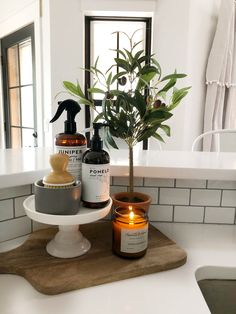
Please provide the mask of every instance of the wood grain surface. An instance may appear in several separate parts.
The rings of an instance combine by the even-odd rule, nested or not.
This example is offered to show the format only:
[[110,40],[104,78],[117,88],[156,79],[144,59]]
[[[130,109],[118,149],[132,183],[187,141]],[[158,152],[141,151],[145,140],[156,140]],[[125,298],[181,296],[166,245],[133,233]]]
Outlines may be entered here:
[[148,248],[146,255],[140,259],[132,260],[121,258],[113,254],[111,250],[112,237],[111,222],[99,222],[80,226],[80,229],[84,235],[91,242],[92,246],[88,253],[79,257],[68,259],[62,259],[53,257],[48,254],[45,249],[46,245],[53,237],[58,230],[55,228],[44,229],[32,233],[26,242],[21,246],[11,251],[0,254],[0,273],[9,274],[16,274],[22,276],[31,283],[32,286],[41,293],[52,295],[83,288],[148,274],[167,270],[181,266],[186,262],[187,256],[184,250],[179,247],[172,241],[152,226],[150,226]]

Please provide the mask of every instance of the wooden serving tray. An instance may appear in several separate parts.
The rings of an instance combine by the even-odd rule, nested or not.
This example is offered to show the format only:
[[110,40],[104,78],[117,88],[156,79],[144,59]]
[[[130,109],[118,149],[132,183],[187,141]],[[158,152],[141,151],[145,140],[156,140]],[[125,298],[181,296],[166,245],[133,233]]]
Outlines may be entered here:
[[111,250],[112,236],[111,222],[101,222],[79,226],[82,233],[91,241],[92,247],[88,253],[79,257],[68,259],[54,258],[47,253],[45,248],[48,241],[52,239],[57,231],[56,228],[43,229],[32,233],[25,243],[21,246],[11,251],[0,254],[0,273],[9,274],[16,274],[22,276],[31,283],[32,286],[41,293],[52,295],[120,280],[162,271],[178,267],[185,264],[187,257],[186,253],[172,241],[152,226],[150,225],[148,249],[146,255],[139,259],[133,260],[121,258],[113,254]]

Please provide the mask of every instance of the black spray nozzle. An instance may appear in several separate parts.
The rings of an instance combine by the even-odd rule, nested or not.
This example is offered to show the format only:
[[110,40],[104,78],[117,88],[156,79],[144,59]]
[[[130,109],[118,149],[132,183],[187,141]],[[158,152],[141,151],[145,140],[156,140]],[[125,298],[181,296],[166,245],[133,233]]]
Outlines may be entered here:
[[75,101],[71,99],[69,99],[62,101],[58,102],[58,106],[59,105],[56,113],[49,123],[51,123],[57,120],[61,115],[64,110],[68,111],[67,112],[67,120],[64,121],[65,131],[65,133],[69,134],[73,134],[76,133],[76,123],[74,120],[76,115],[81,109],[80,105]]
[[93,123],[93,126],[94,132],[93,136],[91,140],[91,149],[94,150],[98,151],[102,149],[103,147],[103,142],[99,134],[99,130],[105,125],[102,123]]

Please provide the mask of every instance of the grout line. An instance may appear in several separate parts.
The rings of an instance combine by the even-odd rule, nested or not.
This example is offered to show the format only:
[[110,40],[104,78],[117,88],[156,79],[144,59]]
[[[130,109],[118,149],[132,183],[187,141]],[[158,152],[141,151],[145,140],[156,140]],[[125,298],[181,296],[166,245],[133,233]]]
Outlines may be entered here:
[[236,223],[236,207],[235,209],[234,222],[235,225]]
[[175,211],[175,207],[176,206],[172,205],[173,206],[172,213],[172,222],[174,222],[174,217]]
[[6,240],[0,241],[0,243],[2,243],[13,240],[19,238],[32,234],[30,233],[32,232],[21,235],[11,238],[10,238]]
[[15,198],[13,198],[13,219],[16,218],[15,207]]
[[192,188],[188,189],[190,190],[189,195],[189,206],[191,206],[191,202],[192,192]]
[[206,208],[206,206],[204,206],[203,219],[203,223],[202,221],[203,225],[205,222]]
[[222,203],[223,195],[223,189],[221,190],[220,201],[220,205],[218,206],[222,207]]

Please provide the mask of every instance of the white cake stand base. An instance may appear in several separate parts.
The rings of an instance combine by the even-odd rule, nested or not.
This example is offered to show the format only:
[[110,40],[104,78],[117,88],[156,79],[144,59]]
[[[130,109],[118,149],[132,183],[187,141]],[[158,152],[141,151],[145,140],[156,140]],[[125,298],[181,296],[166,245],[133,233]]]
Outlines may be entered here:
[[110,198],[108,203],[104,208],[98,209],[90,209],[81,207],[77,215],[56,215],[46,214],[39,212],[35,211],[35,200],[34,195],[30,195],[24,202],[24,206],[27,216],[36,221],[47,224],[59,226],[59,230],[53,239],[47,244],[46,249],[49,254],[55,257],[64,258],[71,258],[75,257],[80,256],[88,252],[91,246],[90,242],[85,238],[79,230],[79,225],[88,223],[93,222],[105,217],[109,212],[111,208],[112,202]]
[[71,226],[59,226],[59,230],[53,239],[47,244],[46,249],[49,254],[55,257],[64,258],[71,258],[83,255],[84,254],[90,250],[91,244],[82,234],[78,229],[79,227],[78,225],[75,225]]

